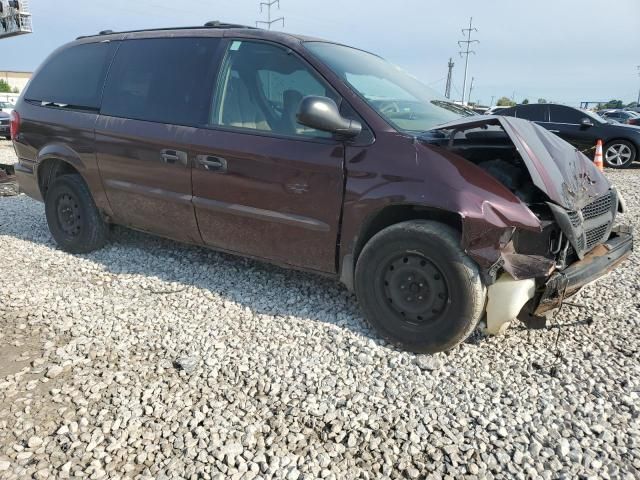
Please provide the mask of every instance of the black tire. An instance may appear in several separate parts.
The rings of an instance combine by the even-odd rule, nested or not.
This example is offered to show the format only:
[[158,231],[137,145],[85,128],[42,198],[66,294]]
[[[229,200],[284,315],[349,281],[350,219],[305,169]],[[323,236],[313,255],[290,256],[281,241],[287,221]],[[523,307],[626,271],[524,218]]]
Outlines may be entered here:
[[71,253],[87,253],[101,248],[105,244],[107,236],[107,226],[100,214],[93,200],[88,187],[80,175],[74,174],[70,174],[57,177],[47,191],[45,201],[45,210],[48,226],[54,239],[61,249]]
[[605,165],[611,168],[620,169],[629,167],[637,158],[637,149],[634,144],[626,140],[612,140],[606,144],[603,150],[603,160]]
[[448,350],[462,342],[473,332],[482,316],[485,306],[486,292],[476,264],[460,248],[460,235],[452,228],[436,222],[418,220],[403,222],[389,227],[376,234],[365,246],[357,261],[355,276],[355,290],[362,309],[369,323],[387,340],[400,348],[417,353],[430,353]]

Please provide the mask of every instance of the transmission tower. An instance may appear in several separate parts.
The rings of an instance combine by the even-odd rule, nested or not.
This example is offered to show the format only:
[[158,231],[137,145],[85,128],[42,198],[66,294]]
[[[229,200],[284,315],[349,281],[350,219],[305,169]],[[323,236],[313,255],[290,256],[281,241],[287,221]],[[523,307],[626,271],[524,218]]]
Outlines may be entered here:
[[273,19],[271,17],[271,10],[272,6],[276,5],[279,11],[280,7],[279,0],[273,0],[269,1],[264,1],[260,3],[260,12],[262,13],[265,6],[267,9],[267,21],[256,21],[256,26],[259,26],[261,24],[266,25],[268,30],[271,30],[271,26],[275,23],[282,22],[282,26],[284,27],[284,18],[283,16]]
[[452,72],[454,65],[453,61],[452,63],[452,58],[450,58],[448,64],[448,72],[445,90],[445,96],[446,98],[450,98],[451,92]]
[[468,97],[468,101],[471,101],[473,88],[474,88],[474,77],[472,76],[470,84],[469,93],[467,99]]
[[462,92],[462,105],[466,104],[465,101],[466,86],[468,65],[469,57],[470,54],[475,54],[476,52],[470,49],[472,44],[476,43],[480,43],[479,40],[471,39],[472,32],[477,32],[478,30],[472,26],[472,16],[469,23],[469,28],[462,29],[462,33],[466,38],[466,40],[458,41],[459,47],[466,49],[459,52],[460,57],[465,57],[465,64],[463,85]]

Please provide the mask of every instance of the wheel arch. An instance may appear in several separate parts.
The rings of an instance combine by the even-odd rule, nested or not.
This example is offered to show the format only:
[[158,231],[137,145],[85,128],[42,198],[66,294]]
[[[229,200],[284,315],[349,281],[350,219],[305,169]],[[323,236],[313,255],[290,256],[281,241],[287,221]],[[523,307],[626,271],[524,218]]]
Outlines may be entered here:
[[636,149],[640,149],[640,141],[637,140],[632,138],[621,136],[615,136],[605,141],[605,145],[607,145],[618,141],[622,141],[627,142],[633,144]]
[[81,173],[75,165],[68,161],[52,156],[44,159],[39,162],[37,172],[37,180],[39,189],[43,199],[44,199],[50,186],[57,177],[67,174],[77,174],[82,177]]
[[406,221],[417,220],[428,220],[440,222],[451,227],[462,234],[462,218],[460,214],[435,207],[417,204],[392,204],[370,214],[362,224],[355,242],[354,249],[343,256],[340,271],[340,280],[349,290],[353,291],[355,268],[358,258],[364,247],[371,238],[379,232],[392,225]]

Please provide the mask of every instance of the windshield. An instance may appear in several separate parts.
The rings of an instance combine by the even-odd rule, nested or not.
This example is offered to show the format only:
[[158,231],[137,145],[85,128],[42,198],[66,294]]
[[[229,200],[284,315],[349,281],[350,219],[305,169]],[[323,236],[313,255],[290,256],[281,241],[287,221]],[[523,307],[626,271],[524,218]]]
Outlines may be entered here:
[[597,122],[597,123],[604,124],[609,123],[599,115],[597,113],[587,110],[583,110],[583,113],[587,115]]
[[422,132],[432,129],[436,126],[471,114],[467,108],[454,103],[432,90],[398,67],[375,55],[349,47],[323,42],[305,42],[305,47],[338,75],[376,111],[389,123],[399,130],[411,132]]

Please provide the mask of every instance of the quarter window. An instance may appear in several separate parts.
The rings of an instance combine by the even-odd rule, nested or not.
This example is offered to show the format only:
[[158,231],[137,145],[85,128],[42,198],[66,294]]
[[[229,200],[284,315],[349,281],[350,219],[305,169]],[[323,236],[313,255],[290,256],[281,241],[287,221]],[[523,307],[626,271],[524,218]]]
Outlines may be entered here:
[[145,39],[125,41],[118,51],[107,80],[101,113],[110,116],[180,125],[205,125],[207,120],[211,88],[215,75],[216,61],[215,63],[216,50],[220,40],[216,38],[163,38],[161,39]]
[[82,44],[66,48],[56,53],[47,61],[39,72],[31,81],[25,95],[25,99],[40,102],[49,102],[67,105],[71,108],[76,108],[97,110],[100,106],[100,102],[105,76],[116,45],[110,41],[105,43],[92,43]]
[[263,131],[283,135],[296,135],[328,138],[332,134],[307,127],[297,122],[296,116],[300,102],[306,96],[312,95],[331,97],[339,103],[337,95],[298,57],[291,50],[263,42],[241,41],[236,40],[230,43],[219,78],[218,87],[209,124]]

